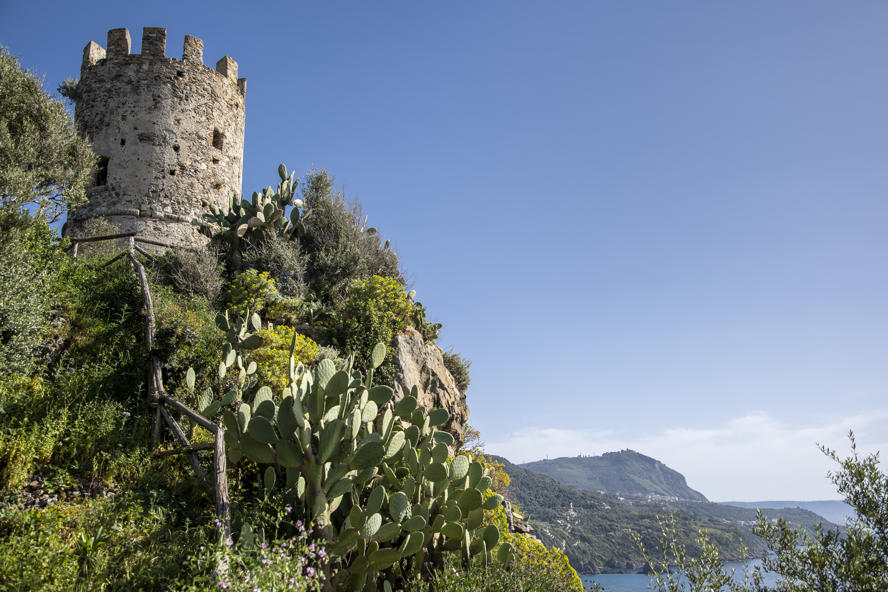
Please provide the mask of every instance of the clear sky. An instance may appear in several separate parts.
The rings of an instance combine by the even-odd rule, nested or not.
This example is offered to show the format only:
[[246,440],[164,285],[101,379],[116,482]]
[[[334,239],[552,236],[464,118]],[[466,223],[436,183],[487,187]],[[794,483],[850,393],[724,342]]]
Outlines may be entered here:
[[0,1],[0,40],[30,68],[45,75],[48,88],[78,74],[82,49],[90,39],[104,45],[108,28],[129,27],[138,52],[143,25],[168,27],[167,55],[179,58],[185,33],[204,38],[206,64],[230,54],[248,79],[244,192],[275,182],[279,161],[302,173],[313,167],[328,168],[348,196],[360,199],[373,224],[395,245],[418,297],[444,327],[439,343],[472,359],[471,419],[492,451],[518,461],[631,448],[665,461],[711,499],[812,499],[837,497],[823,474],[831,467],[814,445],[819,442],[847,451],[846,432],[853,427],[863,450],[888,449],[888,166],[888,5],[883,2],[493,2],[82,2]]

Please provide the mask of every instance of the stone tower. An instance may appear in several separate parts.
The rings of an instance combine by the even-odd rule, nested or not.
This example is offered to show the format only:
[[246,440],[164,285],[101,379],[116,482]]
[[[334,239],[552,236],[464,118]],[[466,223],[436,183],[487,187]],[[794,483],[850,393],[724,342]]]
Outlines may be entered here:
[[211,203],[226,210],[233,194],[241,194],[246,80],[237,78],[238,64],[228,55],[217,62],[214,70],[203,65],[203,41],[186,35],[181,60],[165,57],[166,29],[147,27],[143,29],[141,54],[130,54],[131,41],[128,29],[113,29],[108,32],[106,50],[92,40],[84,49],[80,80],[74,93],[76,126],[81,134],[91,140],[100,162],[88,192],[89,202],[70,214],[65,234],[82,237],[84,224],[91,218],[104,217],[124,232],[137,232],[140,237],[175,245],[192,246],[206,243],[195,224]]

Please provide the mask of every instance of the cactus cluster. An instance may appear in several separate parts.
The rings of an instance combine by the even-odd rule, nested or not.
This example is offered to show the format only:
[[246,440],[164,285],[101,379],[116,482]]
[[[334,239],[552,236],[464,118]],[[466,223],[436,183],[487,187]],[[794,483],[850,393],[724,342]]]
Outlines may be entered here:
[[[373,350],[366,382],[350,361],[347,369],[338,371],[330,360],[323,360],[311,371],[291,354],[297,340],[292,341],[287,386],[278,393],[246,379],[257,371],[247,352],[262,344],[258,335],[249,332],[258,330],[262,321],[255,313],[247,319],[232,320],[221,314],[216,323],[230,335],[218,372],[221,379],[233,366],[239,370],[239,385],[216,400],[207,392],[201,400],[201,411],[210,418],[221,412],[227,453],[233,465],[245,458],[259,466],[267,492],[280,488],[291,503],[323,528],[328,550],[337,569],[334,582],[337,589],[376,590],[378,581],[390,586],[420,575],[425,566],[442,564],[445,551],[458,552],[467,562],[513,561],[515,552],[509,543],[501,543],[498,527],[484,524],[484,511],[500,507],[503,497],[489,491],[491,479],[482,465],[465,454],[452,455],[453,436],[439,429],[450,417],[445,409],[427,410],[417,404],[416,387],[409,395],[394,403],[391,387],[372,384],[373,371],[384,361],[386,350],[381,342]],[[193,386],[193,373],[189,372],[187,383]]]
[[[204,220],[209,223],[201,226],[199,231],[211,238],[220,238],[231,244],[233,252],[241,252],[243,240],[255,245],[272,234],[278,233],[284,236],[297,235],[303,230],[301,209],[303,205],[302,200],[294,198],[299,179],[295,177],[295,171],[288,173],[285,165],[281,164],[277,170],[281,180],[276,189],[268,186],[261,193],[253,192],[251,200],[246,200],[237,195],[232,196],[227,212],[214,205],[210,205],[210,212],[203,215]],[[293,206],[288,217],[285,210],[289,206]]]

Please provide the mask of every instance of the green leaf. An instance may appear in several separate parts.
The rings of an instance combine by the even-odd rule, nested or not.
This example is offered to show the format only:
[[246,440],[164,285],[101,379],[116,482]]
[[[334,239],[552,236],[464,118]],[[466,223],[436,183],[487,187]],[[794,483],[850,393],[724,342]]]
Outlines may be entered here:
[[449,420],[450,416],[449,412],[446,409],[436,408],[429,413],[429,422],[431,426],[437,426],[445,424]]
[[446,522],[441,529],[441,533],[446,537],[450,539],[459,540],[463,537],[464,532],[464,528],[460,523],[456,522]]
[[344,371],[338,371],[332,376],[323,388],[324,388],[326,394],[332,396],[337,396],[346,392],[350,381],[348,374]]
[[326,425],[323,429],[320,436],[319,453],[319,461],[323,463],[330,459],[334,452],[342,442],[342,436],[345,428],[345,424],[342,420],[336,419]]
[[481,493],[476,489],[472,488],[464,491],[460,496],[458,502],[460,508],[463,514],[466,515],[471,511],[482,506],[483,498]]
[[435,445],[432,451],[432,458],[434,462],[439,463],[445,463],[449,455],[449,450],[447,444],[439,443]]
[[239,407],[237,414],[241,432],[245,432],[247,428],[249,422],[251,418],[251,411],[250,406],[243,402]]
[[384,548],[376,551],[370,555],[369,560],[371,568],[380,571],[390,567],[401,558],[401,554],[398,549],[390,548]]
[[387,522],[380,527],[375,536],[374,539],[380,542],[386,542],[398,536],[401,532],[401,526],[395,522]]
[[241,430],[238,424],[237,417],[231,410],[227,409],[223,413],[223,424],[227,432],[231,432],[233,434],[239,434]]
[[384,457],[385,451],[383,444],[377,441],[372,441],[358,448],[351,462],[351,467],[358,470],[365,469],[370,467],[377,466]]
[[419,515],[414,515],[403,523],[402,527],[409,532],[419,531],[425,528],[427,524],[426,519]]
[[224,332],[228,332],[230,328],[229,322],[225,314],[216,314],[215,321],[217,327]]
[[253,313],[250,318],[250,324],[254,331],[258,331],[262,329],[262,324],[261,317],[257,313]]
[[219,379],[224,379],[225,376],[227,372],[227,368],[225,363],[224,362],[220,362],[218,369],[218,375]]
[[361,418],[363,423],[371,422],[377,417],[378,413],[378,408],[376,403],[370,400],[368,400],[362,410],[362,416]]
[[263,400],[258,406],[255,412],[256,415],[260,415],[272,421],[274,420],[276,413],[276,407],[274,403],[270,400]]
[[244,434],[241,440],[241,447],[245,456],[258,464],[272,464],[275,460],[274,452],[270,445],[255,440],[248,434]]
[[202,411],[202,415],[207,418],[211,418],[216,415],[222,406],[222,402],[218,400],[212,402]]
[[221,405],[225,406],[229,405],[234,402],[236,398],[238,393],[236,389],[229,389],[221,399]]
[[371,513],[378,512],[381,508],[385,500],[386,493],[385,488],[381,485],[376,485],[371,492],[366,503],[366,511]]
[[368,394],[368,398],[372,401],[376,403],[378,407],[381,407],[390,401],[394,394],[393,390],[388,386],[382,385],[378,385],[369,389]]
[[297,429],[301,428],[304,424],[304,418],[301,412],[297,415],[294,408],[295,398],[291,395],[284,398],[278,410],[278,426],[282,435],[286,438],[292,437],[295,433]]
[[480,480],[483,474],[483,468],[481,464],[476,461],[472,461],[469,467],[467,485],[469,487],[475,487]]
[[195,383],[195,373],[193,368],[189,367],[186,373],[186,385],[189,390],[193,390]]
[[497,544],[499,540],[500,536],[499,530],[496,525],[490,524],[484,531],[482,536],[486,545],[488,549],[493,549]]
[[417,399],[411,395],[403,398],[395,404],[393,410],[395,414],[404,419],[409,419],[411,414],[417,406]]
[[437,462],[428,466],[425,471],[424,475],[430,482],[438,482],[446,479],[448,475],[446,466],[442,463],[437,463]]
[[383,363],[386,353],[386,347],[384,343],[380,342],[374,346],[371,355],[371,365],[373,369],[377,368]]
[[303,455],[298,445],[288,440],[280,440],[277,444],[276,448],[278,463],[289,469],[295,469],[299,467],[303,464]]
[[389,512],[393,521],[400,523],[410,515],[411,511],[411,506],[407,496],[404,492],[400,491],[391,494],[389,501]]
[[484,513],[481,508],[477,508],[470,511],[467,516],[465,525],[467,529],[472,530],[478,528],[483,520]]
[[393,434],[386,449],[386,453],[385,458],[387,459],[396,455],[404,446],[406,442],[406,437],[403,431],[398,431]]
[[483,504],[483,508],[487,510],[492,510],[500,506],[503,500],[503,496],[499,494],[495,494],[485,500]]
[[361,537],[368,539],[377,533],[382,523],[382,517],[378,512],[371,515],[365,522],[360,531]]
[[436,431],[433,435],[433,439],[437,442],[442,443],[448,446],[453,445],[454,439],[452,435],[447,432],[441,431]]
[[400,549],[402,557],[407,557],[413,555],[422,548],[424,540],[424,536],[422,532],[412,532],[405,540]]
[[502,564],[508,564],[513,560],[514,552],[512,545],[510,543],[504,542],[499,547],[497,551],[497,557],[498,561]]
[[454,458],[451,463],[450,470],[450,479],[453,481],[459,481],[466,477],[469,469],[470,462],[468,456],[461,455]]
[[263,416],[257,415],[250,419],[247,428],[247,433],[258,442],[269,444],[273,444],[277,443],[279,439],[275,433],[274,428],[269,419]]
[[457,505],[449,505],[444,512],[444,518],[449,522],[458,522],[462,519],[463,515],[460,509]]
[[272,491],[276,482],[277,475],[274,467],[270,466],[265,469],[263,481],[265,492],[268,493]]
[[250,350],[255,349],[262,346],[263,342],[262,338],[257,334],[252,334],[243,339],[239,344],[240,349]]
[[336,372],[336,369],[333,361],[325,358],[319,362],[316,370],[317,384],[322,388],[326,389],[327,384]]

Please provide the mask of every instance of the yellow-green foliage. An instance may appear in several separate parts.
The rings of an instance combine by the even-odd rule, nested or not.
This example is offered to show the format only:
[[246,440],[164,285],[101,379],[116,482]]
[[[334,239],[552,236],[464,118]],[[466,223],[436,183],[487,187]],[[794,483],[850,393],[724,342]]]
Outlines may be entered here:
[[245,316],[247,312],[254,313],[260,312],[268,302],[279,298],[279,294],[275,286],[275,281],[266,271],[260,272],[254,269],[249,269],[237,275],[225,291],[230,310],[234,316]]
[[183,563],[202,545],[208,545],[212,538],[212,522],[200,516],[196,523],[174,525],[169,511],[161,500],[157,504],[125,494],[121,500],[97,498],[74,504],[59,504],[41,509],[0,508],[0,590],[70,591],[75,590],[166,590],[182,573]]
[[[0,429],[0,491],[13,489],[21,485],[34,471],[35,465],[46,463],[51,459],[57,438],[65,425],[68,410],[61,406],[57,411],[37,421],[26,416],[10,418],[4,429]],[[24,406],[30,408],[43,406],[54,409],[51,398],[43,379],[38,376],[12,375],[0,382],[0,408],[12,412]]]
[[[250,359],[257,363],[257,373],[260,384],[267,385],[276,390],[282,389],[288,385],[287,369],[289,362],[290,348],[295,330],[291,327],[284,325],[278,325],[272,330],[263,329],[255,333],[262,338],[263,345],[253,352]],[[296,342],[294,352],[294,356],[297,362],[307,363],[313,361],[318,351],[318,344],[311,339],[301,334],[296,334]]]
[[[376,343],[381,342],[389,345],[396,334],[408,326],[412,305],[408,297],[404,286],[397,279],[375,275],[367,279],[355,280],[351,283],[336,332],[336,345],[346,353],[356,353],[357,368],[369,368],[369,355]],[[390,384],[393,377],[392,364],[384,363],[375,376],[378,383]],[[388,349],[385,362],[391,362],[392,350]]]
[[[562,551],[554,547],[550,549],[539,541],[523,534],[509,532],[505,508],[500,507],[492,511],[488,519],[500,529],[502,541],[510,543],[515,550],[518,563],[525,564],[532,566],[534,571],[544,573],[554,581],[564,582],[564,592],[583,592],[582,581]],[[520,513],[520,509],[513,503],[512,508],[514,512]]]

